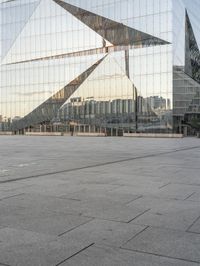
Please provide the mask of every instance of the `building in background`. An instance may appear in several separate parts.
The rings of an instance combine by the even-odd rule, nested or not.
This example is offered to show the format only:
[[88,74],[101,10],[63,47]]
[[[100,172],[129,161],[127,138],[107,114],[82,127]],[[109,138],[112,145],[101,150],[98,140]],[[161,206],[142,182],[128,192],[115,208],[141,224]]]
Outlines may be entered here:
[[13,132],[20,133],[27,131],[60,131],[105,132],[109,135],[117,135],[123,132],[180,132],[185,128],[191,128],[190,121],[200,117],[200,21],[199,17],[200,5],[199,0],[92,0],[15,0],[11,1],[1,0],[1,83],[0,114],[13,122],[8,124]]

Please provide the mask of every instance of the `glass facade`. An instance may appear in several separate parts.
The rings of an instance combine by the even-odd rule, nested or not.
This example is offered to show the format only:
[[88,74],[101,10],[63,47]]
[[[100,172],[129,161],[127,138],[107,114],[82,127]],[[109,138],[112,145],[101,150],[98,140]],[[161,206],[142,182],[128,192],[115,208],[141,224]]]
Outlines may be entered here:
[[11,1],[1,0],[1,76],[0,109],[0,130],[11,130],[16,133],[23,133],[27,131],[55,131],[105,132],[109,135],[119,135],[125,132],[177,132],[182,130],[182,125],[186,125],[190,117],[199,115],[200,87],[200,34],[198,13],[200,9],[200,4],[198,0],[98,0],[17,0]]
[[[180,132],[184,128],[190,132],[195,129],[200,130],[200,25],[199,13],[200,9],[200,2],[196,0],[191,1],[187,0],[174,1],[173,16],[173,48],[174,46],[173,55],[173,127],[176,132]],[[196,126],[193,126],[193,120],[197,120],[195,122]]]

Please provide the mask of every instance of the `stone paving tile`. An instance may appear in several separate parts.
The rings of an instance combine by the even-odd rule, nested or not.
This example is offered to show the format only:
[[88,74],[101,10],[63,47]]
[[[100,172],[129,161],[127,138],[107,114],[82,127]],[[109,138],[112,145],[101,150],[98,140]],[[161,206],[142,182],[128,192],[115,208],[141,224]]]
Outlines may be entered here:
[[63,199],[66,194],[77,193],[77,194],[82,193],[83,190],[91,190],[87,192],[90,193],[95,193],[97,192],[98,194],[105,193],[108,191],[111,191],[119,187],[119,185],[103,184],[94,183],[90,184],[84,183],[81,182],[76,180],[76,176],[72,175],[72,177],[68,178],[67,176],[66,180],[61,180],[60,177],[64,175],[58,174],[51,178],[43,178],[43,177],[39,180],[35,180],[34,184],[28,186],[24,188],[18,188],[13,190],[13,193],[24,193],[37,195],[61,197],[63,196]]
[[70,206],[71,210],[76,212],[88,217],[100,218],[101,219],[117,221],[122,222],[129,222],[134,219],[148,210],[147,208],[139,208],[126,206],[125,204],[121,204],[113,200],[109,200],[106,198],[102,198],[100,201],[97,196],[97,198],[79,201],[74,200],[74,201],[70,200]]
[[66,243],[64,243],[57,238],[44,234],[10,228],[5,228],[0,230],[0,262],[4,264],[15,266],[55,266],[61,261],[69,257],[78,252],[86,247],[92,243],[84,243],[73,241]]
[[87,249],[86,249],[70,259],[65,261],[59,265],[64,266],[118,266],[171,266],[196,266],[200,264],[186,261],[168,258],[163,257],[161,256],[157,256],[149,254],[134,252],[117,248],[103,247],[93,245]]
[[132,202],[127,205],[129,206],[142,207],[146,207],[150,209],[150,210],[134,220],[133,223],[144,225],[149,225],[154,227],[167,228],[181,230],[185,231],[200,215],[200,206],[197,202],[183,201],[179,200],[167,199],[152,197],[141,197]]
[[6,199],[1,203],[0,208],[3,208],[5,213],[7,207],[12,206],[13,209],[17,209],[21,208],[23,213],[27,212],[53,212],[58,215],[63,214],[81,215],[88,217],[93,217],[117,221],[128,222],[148,210],[145,208],[138,208],[126,206],[125,204],[120,204],[113,200],[105,198],[101,198],[101,201],[97,198],[80,201],[72,199],[66,199],[55,197],[45,196],[30,194],[25,194],[14,198],[10,198]]
[[93,243],[97,243],[98,244],[119,247],[124,244],[130,239],[137,234],[138,234],[143,231],[146,227],[145,226],[129,224],[128,223],[124,223],[109,221],[95,219],[91,221],[74,229],[69,232],[65,233],[61,236],[62,241],[70,241],[71,239],[79,241],[87,240]]
[[60,213],[59,215],[54,212],[44,211],[43,212],[35,211],[28,212],[27,210],[23,210],[23,211],[20,210],[19,212],[15,213],[10,212],[6,214],[5,213],[1,214],[0,215],[0,225],[14,228],[19,229],[27,230],[36,232],[45,233],[51,235],[58,235],[62,233],[64,231],[68,231],[73,229],[82,224],[89,222],[91,218]]
[[[135,174],[134,172],[134,175],[124,176],[120,176],[116,182],[112,183],[113,184],[120,185],[119,188],[120,190],[121,186],[126,186],[132,188],[133,192],[136,189],[138,189],[138,191],[147,192],[151,192],[155,191],[155,192],[161,187],[165,185],[167,183],[164,181],[154,181],[152,177],[143,176],[140,174]],[[116,175],[117,177],[117,174]]]
[[98,199],[99,201],[104,200],[117,202],[123,204],[125,204],[137,199],[141,196],[139,195],[135,195],[132,193],[115,192],[115,190],[113,191],[107,191],[95,189],[87,188],[88,189],[84,189],[78,192],[70,193],[61,196],[60,198],[72,199],[83,200],[94,200]]
[[183,184],[175,184],[171,183],[173,184],[167,184],[169,185],[165,186],[158,191],[159,192],[154,193],[154,196],[169,198],[182,199],[182,200],[186,199],[191,196],[194,192],[199,191],[200,191],[200,188],[196,186],[187,185]]
[[[32,186],[27,183],[28,182],[18,181],[18,182],[2,183],[1,182],[0,188],[0,192],[6,192],[10,193],[8,192],[12,193],[12,191],[18,191],[15,193],[21,193],[25,192],[23,190],[30,186]],[[19,191],[16,190],[19,189]]]
[[[122,186],[115,189],[115,191],[120,191],[126,193],[131,193],[145,195],[152,195],[156,197],[172,199],[178,199],[182,200],[186,199],[191,196],[191,195],[197,191],[199,191],[200,188],[194,186],[188,185],[176,184],[168,182],[150,182],[146,181],[146,183],[144,182],[129,181],[130,184],[128,186],[128,182],[122,180],[122,181],[119,182],[123,185]],[[123,184],[123,182],[125,183],[127,184]]]
[[[177,170],[175,175],[168,176],[168,177],[171,182],[178,183],[186,184],[190,185],[194,185],[198,186],[200,185],[200,181],[199,176],[200,168],[196,166],[198,166],[198,162],[191,164],[187,161],[188,162],[184,162],[184,164],[180,166],[174,165],[170,167],[172,167]],[[166,169],[164,168],[165,173],[168,174],[168,169]],[[186,155],[187,159],[190,159],[187,157]],[[199,161],[199,158],[198,159]]]
[[46,196],[34,194],[23,194],[23,195],[13,198],[9,198],[4,200],[0,202],[0,208],[4,208],[5,211],[7,206],[8,210],[9,209],[11,205],[13,209],[21,208],[27,211],[27,213],[37,211],[41,212],[48,211],[57,213],[58,216],[60,214],[58,213],[73,214],[78,215],[81,213],[77,211],[72,209],[73,204],[74,200],[65,199],[61,199],[57,197]]
[[[88,169],[83,169],[80,171],[74,172],[72,176],[71,175],[71,179],[76,180],[76,182],[80,182],[82,184],[106,184],[111,185],[120,179],[118,175],[115,174],[117,173],[111,173],[111,172],[107,170],[106,172],[103,168],[104,167],[98,167],[94,168]],[[69,177],[65,174],[61,174],[63,175],[60,175],[60,179],[65,180]],[[125,172],[123,176],[125,177],[126,173]],[[83,174],[85,178],[84,179],[82,178]],[[128,174],[127,175],[128,177]]]
[[199,202],[194,202],[189,200],[185,200],[169,199],[157,197],[153,195],[145,195],[141,197],[134,201],[129,203],[128,206],[134,207],[133,206],[137,207],[148,208],[158,212],[164,210],[170,210],[177,209],[183,210],[194,209],[198,212],[200,209],[200,207]]
[[123,248],[130,249],[130,250],[143,252],[169,257],[176,258],[193,262],[200,263],[200,235],[190,233],[186,232],[172,230],[153,228],[147,228],[147,229],[124,245]]
[[[13,136],[0,139],[1,150],[0,157],[0,182],[0,265],[4,263],[13,266],[38,266],[73,265],[98,266],[112,265],[116,266],[171,265],[192,266],[200,264],[199,228],[200,204],[199,206],[200,180],[199,173],[200,145],[199,140],[194,138],[176,139],[95,138],[56,138],[52,137],[44,138]],[[38,173],[37,178],[25,179],[15,182],[15,178],[33,176]],[[3,178],[12,182],[2,183]],[[8,170],[5,175],[1,169]],[[49,172],[56,174],[42,175]],[[158,155],[170,151],[170,153]],[[78,169],[83,166],[87,168]]]
[[77,192],[83,189],[81,185],[68,183],[68,182],[60,184],[56,184],[53,182],[52,181],[53,185],[48,179],[47,181],[39,182],[38,183],[40,184],[34,184],[27,187],[23,188],[14,189],[12,193],[22,193],[38,195],[45,196],[51,196],[58,197],[66,194],[67,193]]
[[84,213],[86,216],[98,218],[108,220],[122,222],[130,222],[147,211],[149,210],[147,209],[141,209],[124,207],[123,205],[119,206],[113,206],[112,208],[110,207],[109,209],[105,209],[99,212],[99,210],[89,210]]
[[150,211],[145,213],[133,221],[134,224],[149,225],[149,226],[162,228],[180,230],[186,231],[187,229],[194,220],[198,217],[199,217],[200,211],[197,214],[195,210],[188,210],[182,211],[174,209],[173,211],[165,212],[167,211],[155,212]]
[[154,193],[158,192],[160,186],[161,186],[165,183],[160,183],[156,182],[153,184],[148,184],[148,181],[145,185],[145,183],[131,184],[129,186],[127,185],[122,185],[114,190],[116,191],[114,192],[119,193],[125,193],[130,194],[130,193],[139,195],[148,194],[156,194]]

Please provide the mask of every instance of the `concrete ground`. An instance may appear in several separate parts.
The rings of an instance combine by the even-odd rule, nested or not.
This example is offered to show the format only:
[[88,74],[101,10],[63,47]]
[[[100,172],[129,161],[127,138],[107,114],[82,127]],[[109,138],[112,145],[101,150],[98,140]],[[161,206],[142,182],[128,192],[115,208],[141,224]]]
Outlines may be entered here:
[[200,140],[196,138],[172,139],[101,138],[73,137],[36,137],[14,136],[0,136],[0,265],[21,266],[113,266],[158,266],[162,265],[191,266],[200,265]]

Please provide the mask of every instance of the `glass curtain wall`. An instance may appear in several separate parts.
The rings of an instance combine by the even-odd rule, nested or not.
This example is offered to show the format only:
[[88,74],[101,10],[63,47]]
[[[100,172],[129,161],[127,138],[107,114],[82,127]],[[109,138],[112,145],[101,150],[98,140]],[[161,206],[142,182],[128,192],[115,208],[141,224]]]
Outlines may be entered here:
[[[80,0],[20,0],[10,1],[2,0],[1,5],[1,80],[0,119],[1,128],[12,130],[17,133],[23,133],[27,131],[60,131],[105,132],[109,135],[119,135],[125,132],[171,132],[173,128],[172,116],[173,104],[173,65],[183,66],[184,61],[178,63],[173,60],[173,0],[104,0],[100,1]],[[184,56],[182,52],[177,58]]]

